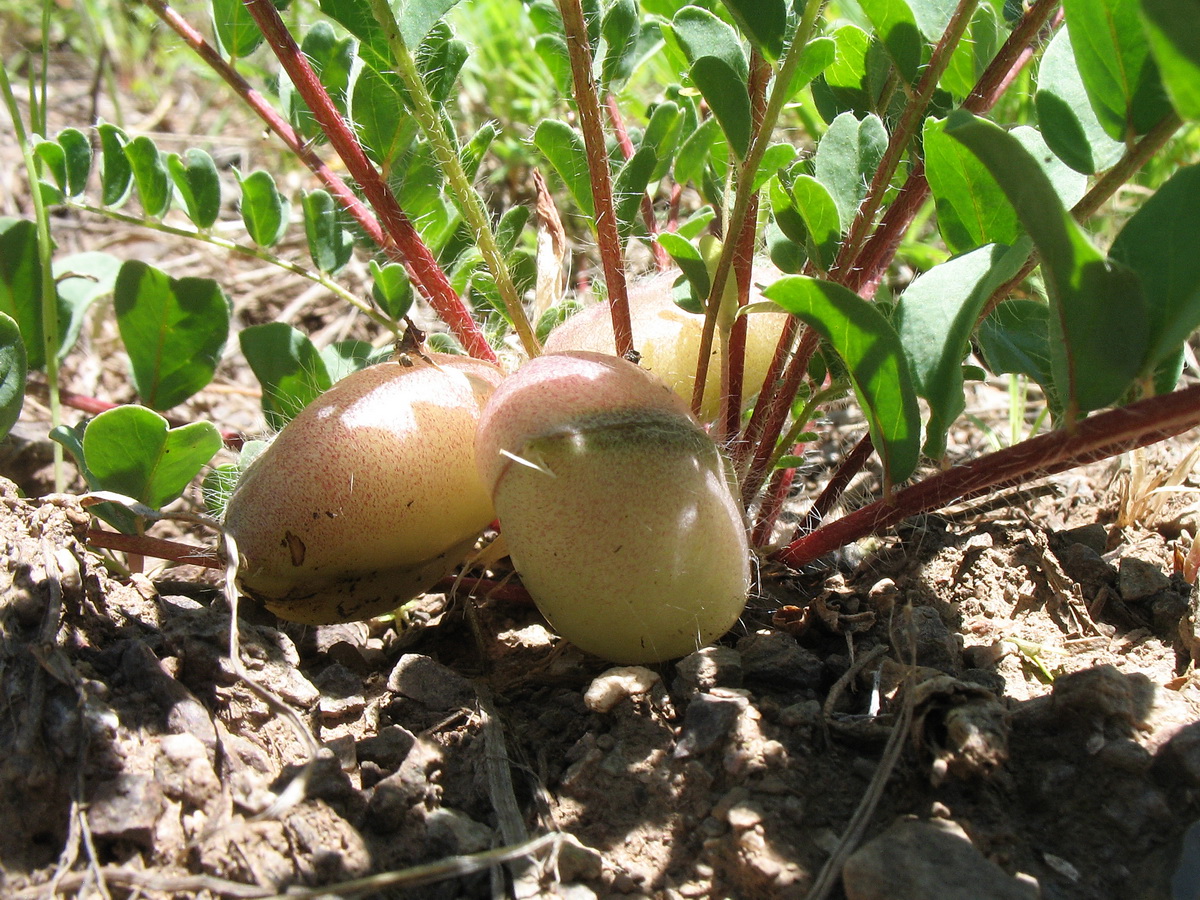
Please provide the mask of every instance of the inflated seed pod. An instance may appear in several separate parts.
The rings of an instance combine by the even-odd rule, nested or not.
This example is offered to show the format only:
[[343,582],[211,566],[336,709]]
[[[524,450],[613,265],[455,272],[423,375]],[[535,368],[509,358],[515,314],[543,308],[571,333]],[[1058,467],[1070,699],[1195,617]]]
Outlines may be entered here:
[[242,475],[227,505],[224,526],[239,547],[242,585],[283,619],[315,624],[349,621],[386,613],[431,587],[468,555],[477,535],[495,516],[474,460],[474,436],[483,406],[503,375],[491,364],[460,356],[429,353],[427,359],[414,354],[353,373],[334,385],[291,420]]
[[485,483],[489,486],[512,560],[529,592],[553,628],[583,650],[619,663],[654,662],[684,655],[721,636],[735,623],[745,604],[750,581],[750,552],[731,474],[718,448],[686,409],[686,404],[653,375],[622,359],[597,353],[545,355],[528,363],[502,384],[484,410],[477,441],[477,458]]
[[[681,309],[672,299],[673,286],[679,272],[666,272],[632,285],[629,294],[630,315],[642,366],[655,374],[689,403],[692,397],[704,318]],[[546,340],[546,353],[582,350],[616,354],[609,305],[604,303],[584,309],[553,330]],[[760,388],[787,318],[785,313],[753,313],[748,317],[743,392],[744,400]],[[706,380],[705,399],[700,418],[709,422],[717,416],[719,407],[721,367],[719,341],[714,341]],[[772,268],[755,273],[765,278],[778,277]]]

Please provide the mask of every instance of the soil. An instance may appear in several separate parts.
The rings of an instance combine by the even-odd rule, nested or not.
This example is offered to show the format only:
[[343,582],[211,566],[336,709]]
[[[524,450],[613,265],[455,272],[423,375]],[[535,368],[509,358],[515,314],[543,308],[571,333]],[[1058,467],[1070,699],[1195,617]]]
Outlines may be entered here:
[[[1182,559],[1200,525],[1194,494],[1156,495],[1130,471],[1172,472],[1200,440],[1196,431],[1115,468],[1105,463],[1029,486],[992,503],[921,518],[800,574],[764,566],[743,620],[719,645],[659,667],[616,669],[557,640],[531,605],[466,593],[426,595],[395,617],[318,629],[292,626],[245,607],[238,625],[244,668],[230,660],[230,613],[213,571],[160,567],[132,577],[85,543],[89,519],[75,493],[51,493],[44,407],[35,386],[0,471],[0,819],[0,892],[4,897],[529,896],[595,897],[1092,898],[1192,898],[1200,895],[1200,684],[1193,669],[1200,599],[1182,574]],[[287,311],[327,336],[355,335],[326,300],[295,289],[267,296],[226,257],[184,256],[174,243],[137,244],[90,219],[68,216],[55,232],[69,250],[117,240],[122,255],[170,261],[172,274],[220,271],[243,324]],[[71,389],[119,401],[131,398],[110,320],[96,314],[64,376]],[[257,429],[251,378],[231,353],[215,384],[184,411],[237,430]],[[851,421],[825,435],[834,452],[856,436]],[[493,866],[496,848],[522,846],[504,867]],[[11,184],[7,213],[22,208],[20,184]],[[1194,457],[1182,487],[1200,488]]]

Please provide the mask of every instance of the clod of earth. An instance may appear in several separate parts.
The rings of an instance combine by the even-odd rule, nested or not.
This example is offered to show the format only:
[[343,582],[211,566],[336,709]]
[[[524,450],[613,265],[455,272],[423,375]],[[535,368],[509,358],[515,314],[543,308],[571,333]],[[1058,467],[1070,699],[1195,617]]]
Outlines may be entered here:
[[466,357],[430,353],[427,359],[415,355],[370,367],[345,378],[299,413],[244,473],[228,503],[224,524],[242,556],[242,586],[283,619],[312,624],[328,624],[384,614],[428,589],[463,560],[495,513],[474,462],[474,436],[483,406],[503,376],[498,367]]
[[476,448],[480,473],[490,490],[512,558],[526,587],[555,630],[584,650],[619,663],[655,662],[685,655],[719,637],[735,622],[744,607],[750,582],[749,549],[730,469],[713,441],[690,414],[683,400],[654,375],[622,359],[598,353],[579,352],[538,357],[508,378],[489,401],[480,423]]

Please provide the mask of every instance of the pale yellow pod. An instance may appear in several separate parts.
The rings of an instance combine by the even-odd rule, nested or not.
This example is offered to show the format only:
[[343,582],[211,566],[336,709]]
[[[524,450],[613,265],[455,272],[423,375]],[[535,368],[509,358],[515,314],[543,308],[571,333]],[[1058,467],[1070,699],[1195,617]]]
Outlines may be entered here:
[[[497,367],[465,357],[430,353],[430,362],[414,355],[349,374],[298,414],[243,474],[227,506],[224,527],[237,543],[242,560],[241,583],[282,617],[306,622],[343,621],[386,612],[425,590],[455,566],[469,550],[476,535],[494,518],[492,504],[474,462],[474,436],[483,406],[503,375]],[[374,574],[390,572],[396,595],[391,597]]]
[[[480,428],[479,464],[490,484],[505,540],[524,584],[554,629],[585,651],[619,663],[646,663],[683,656],[723,635],[743,611],[750,582],[750,550],[728,467],[713,441],[674,399],[663,403],[664,386],[638,367],[613,357],[582,353],[539,357],[510,377],[490,402]],[[575,387],[586,382],[596,388],[591,394],[578,394]]]
[[[667,272],[632,285],[629,292],[630,313],[636,348],[641,355],[641,365],[660,378],[690,404],[693,392],[704,317],[683,310],[672,300],[672,286],[679,272]],[[584,309],[553,330],[546,340],[546,353],[580,350],[616,354],[609,305],[604,303]],[[743,393],[744,402],[761,387],[787,316],[781,313],[752,313],[748,318]],[[714,419],[719,412],[721,366],[719,342],[714,340],[706,382],[701,418],[706,421]]]

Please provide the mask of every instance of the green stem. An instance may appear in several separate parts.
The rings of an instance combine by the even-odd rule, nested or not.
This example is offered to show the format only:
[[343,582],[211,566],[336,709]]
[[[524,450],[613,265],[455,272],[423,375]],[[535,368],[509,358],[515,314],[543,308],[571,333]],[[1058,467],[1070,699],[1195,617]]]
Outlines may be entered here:
[[511,321],[527,353],[532,357],[539,355],[541,349],[527,316],[503,253],[497,242],[487,213],[473,185],[467,176],[455,147],[409,49],[404,40],[392,9],[387,0],[369,0],[372,13],[383,30],[396,64],[396,71],[409,93],[410,110],[430,145],[441,170],[447,179],[447,188],[475,236],[479,248],[492,274]]
[[[57,291],[52,268],[52,247],[48,213],[39,188],[39,179],[33,148],[18,109],[6,67],[0,62],[0,91],[3,95],[12,123],[15,137],[21,149],[35,215],[41,276],[41,309],[44,362],[49,394],[49,407],[52,430],[61,424],[61,404],[58,397],[59,381],[58,353],[60,340],[56,299]],[[59,493],[66,489],[62,447],[56,441],[53,446],[53,464],[55,488]]]
[[110,209],[67,199],[66,205],[70,208],[104,217],[116,221],[212,245],[237,254],[260,260],[320,285],[356,308],[374,322],[395,334],[398,332],[397,324],[332,279],[325,273],[279,257],[262,248],[238,243],[203,230],[189,229],[168,225],[160,221],[121,213]]
[[702,406],[709,363],[720,304],[739,244],[738,237],[746,223],[752,200],[757,194],[753,189],[754,176],[769,145],[772,133],[782,109],[789,98],[792,79],[804,56],[825,0],[808,0],[792,41],[773,83],[762,119],[740,168],[735,198],[725,232],[725,240],[713,277],[709,296],[706,302],[705,320],[700,344],[692,408],[697,414]]

